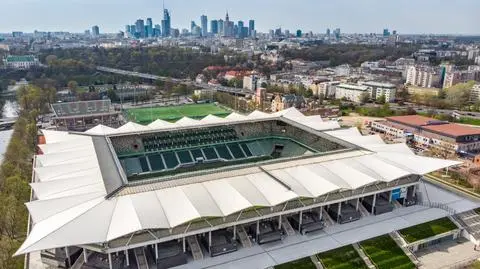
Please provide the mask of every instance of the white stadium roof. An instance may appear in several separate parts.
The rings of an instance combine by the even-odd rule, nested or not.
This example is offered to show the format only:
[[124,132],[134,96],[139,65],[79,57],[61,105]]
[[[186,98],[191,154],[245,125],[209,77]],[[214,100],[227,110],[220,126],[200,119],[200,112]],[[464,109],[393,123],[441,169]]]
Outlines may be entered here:
[[[343,189],[354,189],[380,182],[389,182],[410,174],[422,174],[457,164],[459,162],[415,156],[405,145],[388,145],[376,136],[363,136],[354,128],[324,132],[329,135],[357,145],[361,150],[326,155],[276,164],[267,164],[251,173],[241,175],[233,173],[227,176],[202,182],[195,182],[159,189],[148,189],[130,194],[107,196],[106,188],[94,145],[94,138],[87,135],[69,134],[65,132],[44,131],[47,144],[39,146],[44,154],[36,157],[35,180],[31,185],[38,200],[26,203],[34,224],[27,238],[16,254],[67,246],[107,242],[114,239],[147,229],[170,229],[203,217],[225,217],[237,212],[254,207],[270,207],[302,197],[314,198]],[[232,114],[224,119],[212,116],[200,121],[184,118],[175,124],[157,120],[148,126],[128,123],[115,130],[102,127],[96,127],[84,133],[93,135],[112,134],[160,130],[185,126],[203,125],[283,117],[316,130],[330,130],[339,127],[337,122],[322,121],[318,116],[304,116],[292,108],[281,113],[269,114],[257,111],[247,116]]]

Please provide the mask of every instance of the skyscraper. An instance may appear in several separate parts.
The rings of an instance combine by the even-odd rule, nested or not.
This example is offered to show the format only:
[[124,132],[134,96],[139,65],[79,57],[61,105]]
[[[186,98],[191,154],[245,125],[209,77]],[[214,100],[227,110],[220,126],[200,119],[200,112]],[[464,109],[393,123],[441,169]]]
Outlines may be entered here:
[[330,28],[327,28],[326,33],[327,36],[330,36],[331,33]]
[[191,21],[190,30],[191,33],[193,33],[197,25],[196,25],[195,21]]
[[153,37],[153,22],[151,18],[147,18],[147,23],[146,27],[147,25],[146,37]]
[[224,34],[224,24],[225,24],[223,20],[221,19],[219,20],[218,21],[218,34],[221,36],[225,35]]
[[208,19],[206,15],[202,15],[201,18],[201,26],[202,36],[206,37],[208,33]]
[[213,35],[219,34],[218,33],[218,21],[216,20],[212,20],[211,23],[210,30]]
[[228,11],[227,10],[226,15],[224,25],[223,35],[226,36],[230,36],[231,34],[230,27],[230,23]]
[[138,19],[135,24],[135,36],[138,38],[145,38],[145,29],[144,20],[140,19]]
[[251,37],[253,37],[253,35],[255,28],[255,21],[253,20],[249,20],[248,36]]
[[154,28],[154,37],[160,37],[161,35],[161,25],[157,24],[156,24]]
[[383,29],[383,36],[386,37],[390,36],[390,33],[388,28],[384,28],[386,29]]
[[98,37],[100,33],[99,32],[99,27],[95,25],[95,26],[92,27],[92,36],[94,37]]
[[171,20],[169,12],[167,9],[164,9],[164,18],[162,21],[162,36],[166,37],[171,36]]

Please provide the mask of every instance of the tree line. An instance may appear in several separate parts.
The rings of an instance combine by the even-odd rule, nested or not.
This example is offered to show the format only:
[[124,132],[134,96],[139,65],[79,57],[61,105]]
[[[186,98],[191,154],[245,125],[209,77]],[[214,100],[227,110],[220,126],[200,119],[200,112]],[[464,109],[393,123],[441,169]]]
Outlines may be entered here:
[[31,180],[32,172],[32,157],[35,152],[37,135],[36,120],[39,114],[47,109],[47,105],[49,101],[45,93],[47,90],[32,86],[28,86],[19,91],[18,96],[18,101],[20,108],[20,114],[14,126],[13,132],[2,162],[0,166],[0,268],[9,269],[23,269],[24,256],[11,257],[25,239],[27,231],[28,214],[27,209],[24,203],[30,201],[30,189],[29,184]]
[[301,59],[309,61],[329,61],[330,66],[337,66],[343,64],[349,64],[353,66],[360,66],[360,64],[366,61],[375,61],[383,59],[392,61],[402,57],[411,56],[419,47],[415,45],[403,44],[394,46],[378,45],[343,44],[330,44],[326,45],[321,45],[295,50],[290,49],[282,51],[282,53],[287,60],[296,59]]

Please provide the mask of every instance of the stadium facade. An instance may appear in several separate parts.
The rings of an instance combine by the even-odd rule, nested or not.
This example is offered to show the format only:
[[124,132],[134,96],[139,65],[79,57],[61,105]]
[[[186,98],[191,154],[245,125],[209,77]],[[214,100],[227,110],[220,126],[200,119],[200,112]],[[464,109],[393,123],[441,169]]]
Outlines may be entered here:
[[162,269],[205,257],[221,255],[257,244],[279,241],[296,230],[303,234],[321,230],[327,222],[340,224],[357,220],[361,217],[360,210],[365,209],[374,215],[392,211],[392,200],[407,207],[416,203],[417,187],[423,174],[459,163],[454,161],[415,156],[404,144],[385,144],[379,136],[362,136],[356,128],[341,129],[337,122],[324,121],[318,116],[305,116],[292,108],[272,114],[256,111],[247,116],[234,113],[224,118],[209,115],[201,120],[184,118],[174,123],[158,120],[146,126],[130,122],[116,129],[100,125],[82,133],[43,131],[46,143],[39,146],[39,155],[35,156],[32,180],[33,199],[27,205],[31,218],[28,236],[16,255],[41,251],[43,261],[52,265],[66,267],[75,263],[78,268],[151,268],[148,264]]

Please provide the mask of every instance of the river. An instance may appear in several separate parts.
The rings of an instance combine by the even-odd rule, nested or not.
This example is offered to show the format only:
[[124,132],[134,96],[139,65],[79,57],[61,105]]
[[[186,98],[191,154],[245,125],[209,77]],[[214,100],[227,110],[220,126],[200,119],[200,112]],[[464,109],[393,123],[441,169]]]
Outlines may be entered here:
[[[11,137],[13,132],[13,129],[10,130],[0,131],[0,163],[3,159],[3,156],[6,150]],[[6,101],[3,111],[2,116],[2,118],[14,118],[18,116],[18,104],[15,102],[10,101]]]

